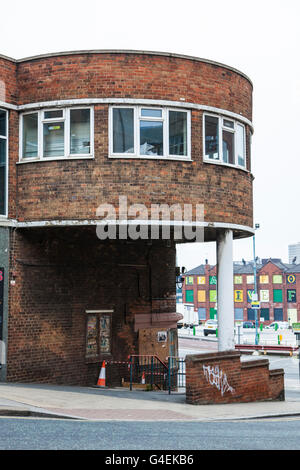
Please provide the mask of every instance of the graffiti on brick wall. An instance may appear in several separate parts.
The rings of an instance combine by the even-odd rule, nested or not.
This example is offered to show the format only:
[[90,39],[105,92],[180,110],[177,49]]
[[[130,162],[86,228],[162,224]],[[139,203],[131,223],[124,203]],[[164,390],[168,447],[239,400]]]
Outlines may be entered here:
[[217,366],[213,367],[208,365],[208,366],[203,365],[203,369],[204,375],[206,379],[211,385],[216,387],[220,391],[222,396],[227,392],[235,393],[235,392],[234,388],[230,386],[227,379],[227,375]]

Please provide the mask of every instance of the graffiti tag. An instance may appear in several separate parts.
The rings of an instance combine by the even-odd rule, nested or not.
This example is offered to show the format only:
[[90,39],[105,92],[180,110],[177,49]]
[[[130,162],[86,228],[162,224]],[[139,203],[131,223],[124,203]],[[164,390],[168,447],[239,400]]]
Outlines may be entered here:
[[221,370],[220,371],[219,366],[212,367],[203,365],[204,376],[209,383],[214,386],[219,390],[221,391],[221,395],[223,396],[227,391],[232,393],[236,393],[235,392],[234,388],[230,386],[227,379],[227,375]]

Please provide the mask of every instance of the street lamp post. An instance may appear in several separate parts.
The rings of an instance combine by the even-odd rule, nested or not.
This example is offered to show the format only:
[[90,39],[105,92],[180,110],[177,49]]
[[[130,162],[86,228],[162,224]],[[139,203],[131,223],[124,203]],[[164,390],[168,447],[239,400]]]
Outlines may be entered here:
[[[254,272],[254,299],[252,300],[258,301],[257,286],[257,268],[256,263],[255,244],[255,233],[254,231],[253,238],[253,250],[254,266],[253,264]],[[255,345],[258,345],[258,337],[259,339],[258,332],[258,310],[259,309],[255,308]],[[255,224],[255,230],[259,228],[260,226],[259,224]]]

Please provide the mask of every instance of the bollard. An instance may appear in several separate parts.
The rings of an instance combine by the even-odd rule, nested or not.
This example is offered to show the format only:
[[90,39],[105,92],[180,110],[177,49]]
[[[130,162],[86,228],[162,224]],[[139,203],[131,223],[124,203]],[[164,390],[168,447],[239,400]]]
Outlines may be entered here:
[[281,335],[278,335],[278,345],[280,345],[281,337]]
[[194,325],[193,327],[193,336],[197,335],[196,334],[196,329]]

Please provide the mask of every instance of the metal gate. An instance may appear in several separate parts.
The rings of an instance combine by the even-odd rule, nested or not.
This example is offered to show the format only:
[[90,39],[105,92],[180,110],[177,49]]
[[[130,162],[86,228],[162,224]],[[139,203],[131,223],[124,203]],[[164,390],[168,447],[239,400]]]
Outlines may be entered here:
[[186,383],[186,366],[184,358],[176,357],[168,357],[168,391],[170,395],[172,391],[185,391]]

